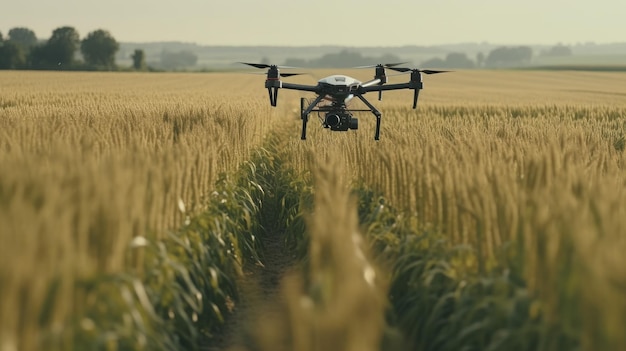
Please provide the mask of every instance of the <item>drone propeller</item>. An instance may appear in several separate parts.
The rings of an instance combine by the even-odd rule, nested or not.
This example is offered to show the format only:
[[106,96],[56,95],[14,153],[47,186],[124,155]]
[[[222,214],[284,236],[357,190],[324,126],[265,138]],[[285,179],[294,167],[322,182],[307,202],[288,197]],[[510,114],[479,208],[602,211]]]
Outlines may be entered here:
[[296,68],[298,67],[285,66],[275,65],[260,63],[253,63],[241,62],[237,62],[239,63],[251,66],[257,68],[262,69],[274,67],[287,69]]
[[426,74],[435,74],[442,73],[451,72],[453,71],[441,70],[426,70],[414,69],[403,67],[389,67],[389,69],[404,73],[413,72],[418,72]]
[[307,73],[280,73],[281,77],[287,78],[288,77],[300,75],[303,75]]
[[[280,73],[280,76],[284,78],[300,75],[305,75],[308,73]],[[256,72],[241,72],[245,74],[261,75],[265,75],[268,73]]]
[[408,63],[406,62],[402,62],[400,63],[391,63],[381,64],[369,65],[353,67],[353,68],[357,69],[368,68],[381,67],[390,68],[399,65]]
[[[399,65],[405,64],[408,62],[402,62],[398,63],[388,63],[371,65],[352,67],[357,69],[366,68],[375,68],[375,74],[374,79],[378,79],[378,85],[382,85],[386,83],[387,79],[386,75],[385,68],[392,68]],[[382,99],[383,92],[379,90],[378,95],[378,100],[381,101]]]
[[414,90],[413,103],[412,107],[415,109],[417,105],[419,95],[419,91],[423,88],[421,74],[434,74],[452,72],[444,70],[425,70],[415,69],[403,67],[389,67],[389,69],[399,72],[399,74],[406,74],[410,73],[411,75],[409,86],[410,89]]
[[296,67],[274,65],[262,63],[255,63],[239,62],[239,63],[251,66],[256,68],[263,69],[268,69],[266,73],[267,75],[267,79],[265,85],[268,91],[271,106],[276,106],[278,97],[278,91],[281,86],[280,77],[289,77],[303,74],[301,73],[280,73],[279,68],[294,68]]

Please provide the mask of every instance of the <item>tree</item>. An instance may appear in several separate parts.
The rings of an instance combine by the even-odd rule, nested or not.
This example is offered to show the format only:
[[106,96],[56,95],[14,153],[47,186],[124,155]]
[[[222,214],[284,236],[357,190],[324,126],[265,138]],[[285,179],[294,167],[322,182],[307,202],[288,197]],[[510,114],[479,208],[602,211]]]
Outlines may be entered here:
[[364,56],[359,52],[358,52],[345,49],[337,53],[328,53],[319,58],[310,60],[309,62],[309,66],[316,67],[323,67],[346,68],[357,66],[369,65],[379,63],[385,63],[402,62],[402,59],[392,54],[386,54],[379,57],[372,57]]
[[38,69],[42,69],[51,68],[58,65],[52,62],[53,60],[49,58],[48,51],[48,47],[45,43],[44,45],[38,45],[32,48],[27,57],[28,66],[32,68]]
[[23,52],[18,45],[10,41],[0,41],[0,69],[14,69],[19,68],[25,64],[25,58]]
[[100,29],[87,34],[87,37],[82,40],[80,47],[81,52],[87,64],[92,66],[99,67],[111,68],[115,67],[115,54],[119,49],[119,45],[112,35],[107,31]]
[[532,48],[525,46],[521,46],[517,47],[498,47],[490,52],[485,60],[485,65],[489,67],[507,67],[522,66],[528,64],[532,57]]
[[475,68],[474,62],[469,59],[465,53],[450,53],[446,55],[445,60],[440,58],[433,58],[422,63],[421,66],[425,68]]
[[440,58],[433,58],[422,62],[420,66],[426,68],[446,68],[446,64],[444,60]]
[[567,46],[561,44],[557,44],[557,45],[552,47],[548,50],[541,53],[542,56],[555,57],[571,56],[573,54],[571,48]]
[[16,27],[11,29],[8,33],[8,37],[10,41],[16,44],[24,50],[24,53],[28,53],[31,49],[33,47],[37,45],[37,38],[34,32],[28,28],[22,27]]
[[358,52],[345,49],[338,53],[330,53],[326,54],[319,58],[310,61],[312,66],[317,67],[325,67],[344,68],[362,65],[366,65],[371,63],[368,58],[364,58],[362,54]]
[[51,37],[45,45],[45,49],[44,51],[46,63],[51,64],[70,66],[73,64],[76,51],[80,42],[78,32],[73,27],[65,26],[66,27],[61,27],[54,30]]
[[474,68],[475,66],[474,62],[469,59],[465,53],[449,53],[446,57],[445,61],[448,68]]
[[307,60],[299,58],[287,58],[284,62],[283,66],[300,67],[308,67],[310,64]]
[[139,49],[135,49],[133,55],[132,53],[131,57],[133,61],[133,68],[136,70],[141,70],[145,69],[146,65],[145,60],[145,53],[143,50]]

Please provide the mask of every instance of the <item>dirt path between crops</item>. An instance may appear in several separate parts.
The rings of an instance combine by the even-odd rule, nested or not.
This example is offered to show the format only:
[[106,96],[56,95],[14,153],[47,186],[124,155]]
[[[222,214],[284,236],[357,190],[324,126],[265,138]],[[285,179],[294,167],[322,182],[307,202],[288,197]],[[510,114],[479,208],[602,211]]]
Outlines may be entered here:
[[261,260],[264,266],[258,265],[244,269],[244,276],[237,283],[240,294],[240,301],[234,304],[232,315],[228,315],[223,334],[205,345],[201,349],[214,351],[238,350],[257,350],[258,346],[254,339],[254,332],[259,323],[267,323],[270,316],[276,316],[277,310],[283,306],[280,290],[280,283],[284,274],[295,264],[295,255],[291,252],[287,252],[284,246],[282,233],[273,232],[262,239],[264,257]]

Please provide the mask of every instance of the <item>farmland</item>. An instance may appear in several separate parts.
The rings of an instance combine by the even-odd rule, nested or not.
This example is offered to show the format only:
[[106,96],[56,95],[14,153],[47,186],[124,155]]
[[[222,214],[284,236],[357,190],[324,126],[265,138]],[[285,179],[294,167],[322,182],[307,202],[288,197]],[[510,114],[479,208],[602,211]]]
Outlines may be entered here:
[[[245,348],[315,350],[417,349],[422,350],[617,350],[626,348],[626,265],[622,254],[626,251],[626,74],[600,72],[464,71],[426,77],[418,110],[410,110],[410,92],[386,93],[383,101],[375,103],[384,115],[380,142],[373,141],[374,116],[362,114],[358,132],[331,133],[318,127],[312,115],[307,142],[299,140],[299,94],[282,90],[277,109],[270,108],[260,77],[233,73],[187,74],[0,72],[0,351],[88,349],[124,350]],[[255,279],[263,280],[277,255],[290,255],[271,286],[255,288]],[[237,337],[246,326],[232,321],[257,308],[269,308],[260,321],[251,318],[250,335]],[[371,71],[347,72],[364,81]],[[311,76],[289,78],[292,82],[311,83]],[[313,71],[315,78],[337,72]]]

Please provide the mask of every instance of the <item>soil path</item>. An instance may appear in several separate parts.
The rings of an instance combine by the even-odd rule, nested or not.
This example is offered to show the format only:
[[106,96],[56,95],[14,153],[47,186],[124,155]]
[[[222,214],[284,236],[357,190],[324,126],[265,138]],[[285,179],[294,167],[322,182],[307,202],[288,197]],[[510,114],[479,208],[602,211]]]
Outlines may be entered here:
[[282,297],[280,291],[280,283],[284,274],[295,264],[295,254],[287,251],[283,242],[284,236],[276,231],[272,231],[260,239],[262,244],[264,257],[260,258],[263,264],[244,268],[244,275],[237,283],[241,298],[235,304],[232,314],[228,316],[222,335],[206,345],[201,349],[213,351],[239,350],[243,349],[256,350],[257,348],[253,339],[254,328],[257,323],[262,323],[267,320],[266,316],[276,316],[275,310],[282,306]]

